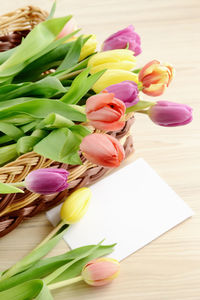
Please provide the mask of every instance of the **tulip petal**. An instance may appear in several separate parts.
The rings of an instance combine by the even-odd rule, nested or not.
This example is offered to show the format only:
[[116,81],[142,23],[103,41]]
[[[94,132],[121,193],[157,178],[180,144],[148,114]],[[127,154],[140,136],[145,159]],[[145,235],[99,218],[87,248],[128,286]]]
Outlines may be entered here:
[[100,165],[107,167],[115,167],[119,166],[122,160],[124,159],[125,155],[123,146],[116,139],[111,136],[107,134],[100,134],[94,133],[96,134],[91,134],[85,137],[82,141],[80,148],[83,153],[84,156],[90,161],[95,164]]
[[111,85],[119,83],[126,80],[134,81],[134,82],[138,83],[138,76],[135,74],[129,71],[123,70],[116,70],[112,69],[114,70],[107,70],[98,80],[95,84],[94,83],[93,90],[97,93],[98,93],[102,91]]

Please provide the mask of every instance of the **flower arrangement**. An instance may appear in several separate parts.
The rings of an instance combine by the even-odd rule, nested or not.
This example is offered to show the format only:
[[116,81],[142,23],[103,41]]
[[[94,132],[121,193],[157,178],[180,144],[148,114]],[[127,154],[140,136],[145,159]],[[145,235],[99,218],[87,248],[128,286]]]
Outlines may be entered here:
[[[140,69],[134,69],[136,64],[136,56],[141,53],[141,44],[140,37],[135,31],[132,25],[113,34],[104,41],[100,51],[96,52],[97,41],[95,35],[85,36],[86,35],[75,36],[78,32],[76,22],[70,16],[59,18],[53,18],[54,5],[48,19],[35,27],[22,42],[19,46],[8,51],[0,53],[0,153],[0,165],[4,165],[22,154],[34,151],[43,156],[59,162],[74,165],[81,164],[80,153],[93,164],[110,168],[119,166],[125,156],[124,149],[119,141],[108,133],[121,130],[125,125],[125,121],[130,113],[144,113],[157,125],[170,127],[188,124],[192,119],[192,109],[186,105],[164,101],[144,101],[139,98],[141,93],[154,97],[162,95],[174,76],[174,68],[170,65],[154,60],[146,64]],[[106,285],[119,275],[119,263],[113,259],[101,257],[112,252],[115,245],[102,246],[102,242],[96,245],[91,245],[72,250],[60,256],[43,259],[46,254],[56,245],[66,232],[68,227],[80,220],[86,212],[91,198],[91,193],[89,189],[84,187],[75,191],[66,199],[61,208],[60,214],[61,220],[57,226],[39,245],[12,267],[2,272],[0,278],[0,298],[20,300],[27,299],[53,299],[50,291],[83,280],[88,284],[94,286]],[[23,181],[8,184],[0,183],[0,193],[23,193],[23,187],[34,193],[48,195],[68,189],[69,172],[63,169],[47,168],[30,172]]]
[[[123,152],[118,142],[103,133],[122,129],[125,124],[126,115],[131,112],[147,114],[154,123],[163,126],[177,126],[189,123],[192,119],[191,108],[185,105],[163,101],[144,101],[140,99],[140,92],[153,97],[161,95],[173,79],[175,69],[170,65],[154,60],[148,63],[140,69],[134,69],[136,65],[136,58],[141,52],[141,42],[139,36],[132,25],[113,34],[104,41],[100,51],[96,52],[97,41],[95,35],[87,36],[83,35],[77,36],[78,32],[76,22],[70,16],[58,18],[53,18],[53,11],[47,20],[36,26],[22,42],[19,46],[8,51],[0,53],[0,93],[1,97],[0,116],[0,128],[1,132],[0,141],[0,165],[4,164],[27,152],[33,151],[53,160],[74,165],[81,164],[79,153],[80,149],[85,156],[94,163],[104,166],[117,167],[124,157]],[[91,146],[98,137],[98,151],[93,151]],[[94,129],[104,131],[98,136],[93,135]],[[110,156],[119,156],[116,163],[115,158],[111,164]],[[108,147],[104,147],[104,142]]]

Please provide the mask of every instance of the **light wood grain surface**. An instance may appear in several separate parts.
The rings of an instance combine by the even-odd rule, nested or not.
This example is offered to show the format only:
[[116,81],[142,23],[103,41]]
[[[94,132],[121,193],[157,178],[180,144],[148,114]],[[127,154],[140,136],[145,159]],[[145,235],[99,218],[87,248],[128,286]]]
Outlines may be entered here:
[[[199,90],[200,84],[200,0],[139,0],[100,0],[76,0],[72,1],[58,0],[57,16],[71,13],[75,15],[78,22],[85,33],[95,33],[100,43],[110,34],[132,23],[142,38],[143,53],[138,58],[138,67],[155,58],[172,63],[176,69],[176,76],[170,87],[160,99],[186,103],[192,106],[194,110],[194,121],[189,125],[184,127],[170,128],[159,127],[153,124],[143,115],[137,116],[134,128],[134,136],[136,152],[134,159],[142,156],[190,206],[196,214],[190,219],[171,230],[122,262],[121,267],[121,275],[112,285],[102,288],[91,288],[82,283],[77,284],[68,288],[57,290],[54,294],[56,300],[73,299],[77,300],[81,299],[106,300],[114,299],[125,300],[200,300],[200,294],[200,141],[200,94]],[[19,259],[30,250],[51,230],[51,226],[43,214],[25,222],[9,235],[0,240],[0,269],[6,268]],[[36,5],[49,10],[53,1],[47,0],[23,0],[7,1],[1,0],[1,14],[28,4]],[[62,241],[52,254],[64,253],[66,246]]]

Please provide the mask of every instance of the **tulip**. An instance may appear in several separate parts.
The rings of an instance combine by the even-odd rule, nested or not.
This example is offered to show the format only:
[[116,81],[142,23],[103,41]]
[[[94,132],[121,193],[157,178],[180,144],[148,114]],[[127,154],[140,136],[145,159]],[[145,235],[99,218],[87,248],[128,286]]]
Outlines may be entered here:
[[46,195],[60,192],[64,190],[68,187],[67,179],[69,174],[65,169],[47,168],[43,169],[40,169],[30,172],[25,179],[24,184],[24,185],[29,191],[40,194]]
[[61,32],[59,34],[57,38],[60,39],[58,38],[62,38],[75,31],[76,29],[77,31],[77,24],[74,18],[71,18],[66,24],[63,28]]
[[121,49],[115,49],[117,50],[113,50],[102,52],[100,52],[92,56],[88,62],[88,66],[92,69],[90,69],[90,73],[93,74],[106,69],[119,69],[131,71],[134,68],[136,59],[135,58],[132,51],[131,50]]
[[148,114],[152,121],[157,124],[161,126],[171,127],[176,126],[186,125],[192,121],[192,108],[187,105],[183,104],[175,103],[167,101],[158,101],[153,107],[152,105],[148,111]]
[[91,190],[88,188],[83,187],[78,189],[71,194],[71,195],[67,197],[62,205],[60,212],[61,221],[58,224],[48,235],[37,247],[38,248],[45,244],[48,241],[60,231],[62,227],[68,225],[73,224],[77,222],[84,216],[88,209],[90,200],[91,198]]
[[119,130],[123,128],[125,124],[124,116],[126,108],[124,103],[120,100],[116,98],[115,98],[113,93],[109,93],[105,92],[100,94],[99,94],[89,97],[86,102],[86,115],[89,120],[91,125],[97,129],[107,131],[114,131]]
[[61,208],[60,216],[63,221],[68,224],[72,224],[78,222],[85,214],[88,208],[91,197],[91,190],[88,188],[84,187],[77,190],[70,195],[63,204]]
[[97,81],[93,86],[92,89],[97,93],[99,93],[108,87],[112,85],[120,83],[124,81],[133,81],[137,83],[138,83],[138,75],[135,74],[129,71],[123,70],[117,69],[119,70],[107,70]]
[[139,80],[142,84],[142,92],[150,96],[157,96],[162,95],[167,86],[168,87],[174,75],[174,70],[172,66],[168,64],[162,64],[158,61],[157,60],[153,60],[144,66],[139,73]]
[[95,52],[97,45],[96,35],[93,34],[87,41],[83,46],[81,50],[80,57],[80,61],[84,59]]
[[87,136],[83,138],[80,148],[83,154],[86,158],[87,159],[94,164],[100,165],[106,167],[118,167],[125,156],[124,149],[117,139],[107,134],[101,134],[95,133]]
[[128,44],[128,49],[133,51],[135,56],[139,55],[141,52],[141,42],[140,37],[134,30],[134,29],[133,25],[130,25],[124,29],[117,32],[113,34],[108,38],[104,41],[102,48],[103,51],[111,50],[116,49],[125,49],[127,46]]
[[108,284],[118,276],[120,271],[120,265],[118,261],[114,259],[110,258],[101,258],[91,261],[85,265],[82,271],[82,277],[84,281],[88,284],[92,286],[102,286]]
[[[84,280],[88,285],[97,287],[109,284],[110,283],[119,275],[120,271],[120,265],[118,261],[114,259],[110,258],[102,257],[103,258],[98,258],[93,260],[89,262],[84,266],[82,270],[81,275],[65,280],[54,283],[51,283],[47,285],[50,290],[54,290],[59,288],[68,286],[70,285],[81,281]],[[55,270],[57,271],[54,271],[56,276],[58,276],[59,269]],[[63,272],[63,267],[60,267],[60,271]],[[44,280],[45,281],[49,280],[47,276]],[[50,275],[50,279],[52,280],[52,275]]]
[[129,107],[135,105],[139,101],[139,97],[138,96],[139,92],[137,84],[133,81],[128,81],[128,80],[117,84],[113,84],[113,85],[107,87],[105,90],[110,93],[114,93],[115,97],[119,99],[125,103],[126,107]]

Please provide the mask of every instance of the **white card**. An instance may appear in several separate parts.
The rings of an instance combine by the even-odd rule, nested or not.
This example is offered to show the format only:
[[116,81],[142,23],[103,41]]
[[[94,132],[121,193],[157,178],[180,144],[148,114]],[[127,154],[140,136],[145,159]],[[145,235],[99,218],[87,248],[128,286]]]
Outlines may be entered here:
[[[91,186],[92,194],[92,199],[87,213],[80,222],[71,226],[67,232],[64,238],[71,249],[90,244],[95,244],[105,238],[104,244],[108,244],[117,243],[114,251],[110,256],[119,260],[123,259],[149,243],[170,229],[183,221],[193,215],[193,211],[189,207],[159,176],[144,160],[140,158],[134,162],[110,175]],[[54,225],[58,224],[60,205],[47,213],[48,218]]]

